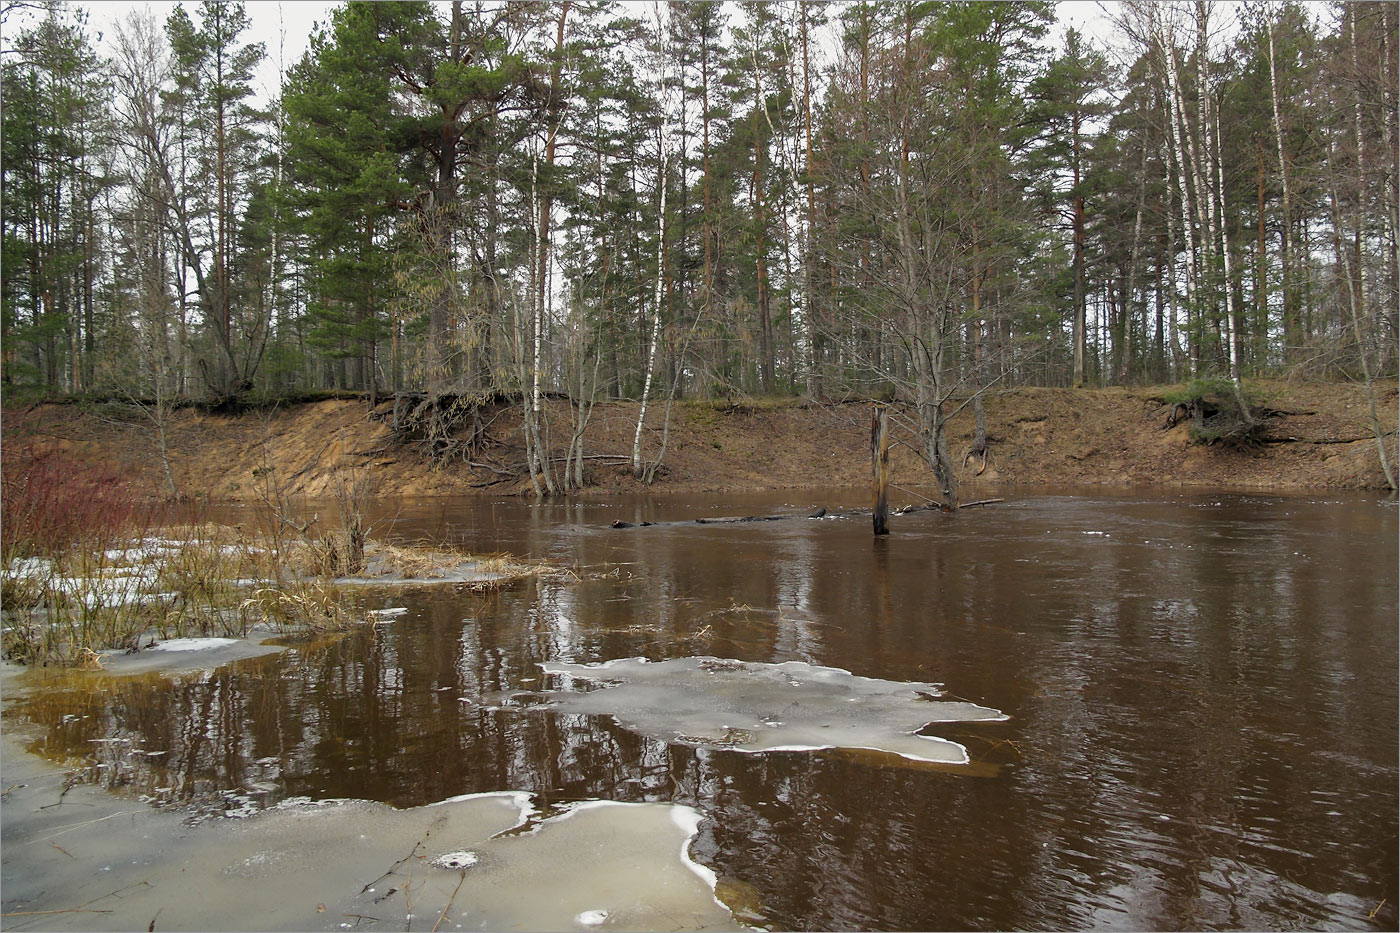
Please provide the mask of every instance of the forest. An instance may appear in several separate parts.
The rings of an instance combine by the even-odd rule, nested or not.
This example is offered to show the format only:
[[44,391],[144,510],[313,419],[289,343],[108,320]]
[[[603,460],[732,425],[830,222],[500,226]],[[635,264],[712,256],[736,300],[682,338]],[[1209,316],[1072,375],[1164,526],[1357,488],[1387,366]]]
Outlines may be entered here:
[[1371,380],[1395,376],[1400,279],[1396,5],[1384,2],[1106,3],[1107,36],[1056,29],[1054,3],[354,2],[335,7],[300,60],[283,63],[275,100],[254,94],[253,71],[272,53],[237,0],[205,0],[161,18],[135,8],[101,42],[78,4],[5,2],[3,72],[3,390],[7,401],[80,394],[156,402],[328,391],[520,400],[531,461],[541,458],[540,398],[568,399],[581,426],[596,399],[665,403],[683,397],[783,396],[901,400],[916,412],[937,477],[953,468],[940,431],[950,409],[1000,387],[1128,385],[1262,377]]

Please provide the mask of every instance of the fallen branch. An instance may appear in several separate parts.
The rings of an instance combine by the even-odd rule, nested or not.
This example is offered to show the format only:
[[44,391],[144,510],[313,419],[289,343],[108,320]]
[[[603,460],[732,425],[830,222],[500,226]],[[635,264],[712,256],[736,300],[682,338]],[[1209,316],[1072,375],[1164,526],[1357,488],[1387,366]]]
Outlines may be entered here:
[[393,874],[398,867],[414,858],[430,834],[431,833],[427,833],[422,840],[418,841],[408,855],[404,856],[394,863],[382,874],[362,887],[361,894],[365,893],[374,885]]
[[432,933],[436,933],[439,927],[453,903],[465,880],[466,874],[466,870],[461,870],[459,880],[451,896],[439,916],[432,929]]
[[[586,455],[572,458],[576,460],[607,460],[625,463],[630,462],[630,456],[622,455],[596,454],[594,455]],[[551,462],[562,462],[571,459],[566,456],[555,456],[550,458]]]
[[484,482],[469,484],[469,488],[484,488],[503,483],[512,481],[518,478],[517,476],[506,475],[496,479],[492,479]]
[[483,463],[467,460],[466,462],[468,466],[474,469],[482,469],[491,471],[499,475],[515,477],[519,475],[524,468],[523,463],[517,471],[511,471],[503,470],[489,463]]
[[78,907],[74,908],[46,910],[8,912],[0,913],[0,917],[11,917],[30,916],[62,914],[83,912],[84,913],[111,913],[112,909],[94,909]]
[[[1260,443],[1269,444],[1297,443],[1319,445],[1351,444],[1362,442],[1369,442],[1374,440],[1374,435],[1365,435],[1360,437],[1338,438],[1301,438],[1292,436],[1282,437],[1262,437],[1258,439]],[[1386,432],[1384,436],[1388,437],[1393,435],[1397,432]]]
[[107,894],[96,897],[75,908],[28,911],[6,912],[0,915],[2,917],[32,916],[61,914],[82,912],[89,913],[111,913],[111,909],[91,909],[88,905],[104,899],[118,895],[132,887],[150,886],[149,882],[144,880],[123,887]]
[[991,504],[1000,503],[1006,500],[1000,498],[988,498],[990,499],[978,500],[968,503],[964,503],[960,505],[959,509],[965,509],[985,506]]
[[82,827],[117,817],[139,814],[148,811],[142,810],[130,810],[128,811],[123,811],[106,816],[73,824],[42,838],[34,841],[49,841],[58,836]]

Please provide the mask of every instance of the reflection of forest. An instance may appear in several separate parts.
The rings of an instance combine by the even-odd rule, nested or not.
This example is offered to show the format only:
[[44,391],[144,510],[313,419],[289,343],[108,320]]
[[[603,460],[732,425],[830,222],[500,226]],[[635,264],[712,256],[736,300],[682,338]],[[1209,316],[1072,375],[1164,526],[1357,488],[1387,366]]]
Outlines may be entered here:
[[[242,787],[245,796],[363,797],[406,806],[477,791],[524,789],[548,802],[592,798],[692,803],[706,814],[696,858],[757,889],[767,920],[789,927],[895,928],[1376,926],[1394,913],[1367,915],[1393,888],[1396,754],[1396,514],[1369,502],[1235,497],[1145,499],[1036,498],[977,514],[908,519],[891,539],[873,542],[864,523],[774,523],[762,528],[650,528],[629,536],[531,527],[531,553],[557,548],[583,566],[625,566],[628,572],[570,583],[533,580],[486,598],[448,592],[404,594],[409,612],[394,623],[275,657],[173,679],[104,679],[101,692],[70,687],[42,692],[19,708],[49,730],[46,752],[98,759],[89,775],[139,793],[205,800]],[[939,729],[988,767],[958,775],[832,754],[749,755],[666,744],[631,733],[608,718],[540,710],[524,692],[545,689],[540,662],[694,655],[773,661],[803,659],[893,680],[943,682],[950,695],[1006,710],[1011,722]]]

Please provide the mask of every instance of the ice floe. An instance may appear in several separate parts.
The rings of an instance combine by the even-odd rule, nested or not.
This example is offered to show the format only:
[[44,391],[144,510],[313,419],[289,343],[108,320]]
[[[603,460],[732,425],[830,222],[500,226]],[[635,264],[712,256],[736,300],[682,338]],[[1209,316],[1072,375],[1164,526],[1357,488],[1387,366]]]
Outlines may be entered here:
[[[799,662],[755,663],[709,657],[693,657],[656,662],[634,657],[593,664],[544,663],[543,671],[558,676],[564,689],[546,693],[546,707],[563,712],[611,716],[627,729],[678,743],[750,753],[844,749],[884,752],[915,761],[957,765],[970,760],[962,744],[920,732],[934,723],[1006,720],[1002,711],[963,701],[942,700],[940,685],[891,681],[858,676],[842,669]],[[582,681],[599,689],[575,689],[574,681]]]
[[230,663],[280,653],[286,650],[285,646],[263,643],[272,632],[259,630],[244,638],[204,637],[172,638],[147,647],[135,654],[112,649],[101,654],[102,672],[109,675],[125,675],[158,672],[172,674],[199,671],[211,671]]
[[[411,922],[417,929],[636,930],[742,929],[729,910],[716,900],[714,885],[685,863],[701,817],[690,807],[661,803],[624,804],[596,800],[560,813],[530,809],[534,832],[516,833],[528,795],[516,792],[477,794],[404,810],[368,801],[290,801],[241,819],[210,821],[193,832],[178,813],[135,809],[88,786],[74,789],[69,800],[94,807],[100,818],[71,826],[72,817],[38,808],[53,798],[61,774],[40,788],[38,779],[23,774],[4,809],[5,848],[24,853],[6,879],[6,902],[43,912],[50,929],[91,929],[91,915],[70,911],[71,904],[102,900],[104,929],[144,929],[158,913],[163,927],[178,929],[334,930],[349,917],[365,929],[394,929]],[[66,833],[61,851],[47,842],[56,829]],[[128,853],[139,850],[149,855],[134,861]]]

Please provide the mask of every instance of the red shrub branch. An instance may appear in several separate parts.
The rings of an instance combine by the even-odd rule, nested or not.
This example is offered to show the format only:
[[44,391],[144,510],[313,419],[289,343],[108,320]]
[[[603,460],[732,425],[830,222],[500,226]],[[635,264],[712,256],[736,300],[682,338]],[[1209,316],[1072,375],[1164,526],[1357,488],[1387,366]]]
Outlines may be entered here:
[[114,546],[147,527],[154,517],[153,511],[111,465],[84,462],[52,441],[40,438],[30,418],[17,413],[7,414],[0,460],[0,558],[6,563],[17,557],[40,556],[56,557],[79,547],[94,549]]

